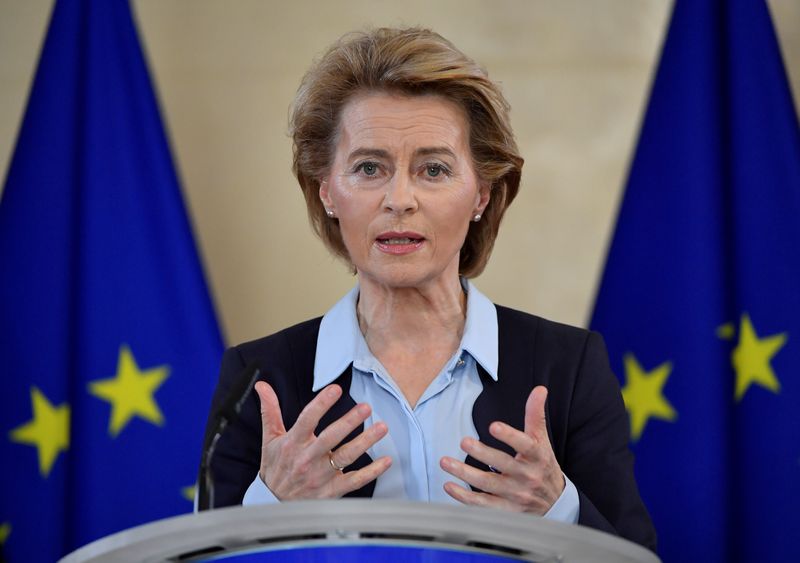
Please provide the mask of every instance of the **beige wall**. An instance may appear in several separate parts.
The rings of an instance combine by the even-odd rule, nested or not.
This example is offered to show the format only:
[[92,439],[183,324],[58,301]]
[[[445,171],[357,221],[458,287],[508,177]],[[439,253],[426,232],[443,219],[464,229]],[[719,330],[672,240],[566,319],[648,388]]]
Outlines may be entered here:
[[[671,5],[663,0],[472,0],[422,1],[274,2],[251,0],[134,0],[134,4],[188,202],[223,326],[229,343],[254,338],[325,311],[354,281],[343,266],[330,258],[308,229],[302,198],[289,171],[291,150],[286,133],[287,109],[300,78],[312,58],[342,33],[367,26],[418,24],[436,29],[489,69],[490,75],[501,83],[513,107],[513,122],[526,163],[521,194],[510,210],[488,269],[476,282],[493,300],[577,325],[586,322],[638,126]],[[5,174],[51,5],[51,0],[0,0],[0,170]],[[792,0],[770,1],[796,94],[800,91],[800,4]]]

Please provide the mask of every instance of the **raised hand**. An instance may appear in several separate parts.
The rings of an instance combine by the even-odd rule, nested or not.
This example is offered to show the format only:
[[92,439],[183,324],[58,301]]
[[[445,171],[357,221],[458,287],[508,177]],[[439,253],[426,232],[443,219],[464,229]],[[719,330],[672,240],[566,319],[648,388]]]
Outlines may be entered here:
[[502,422],[493,422],[489,429],[492,436],[512,447],[517,454],[513,457],[504,452],[488,446],[473,438],[464,438],[461,443],[462,450],[497,471],[492,472],[482,471],[445,455],[440,462],[442,469],[484,492],[471,491],[453,482],[446,483],[444,487],[448,494],[464,504],[488,506],[510,510],[544,515],[560,496],[565,486],[564,476],[557,462],[549,441],[546,427],[544,406],[547,398],[547,388],[538,385],[531,393],[526,403],[524,431],[520,431]]
[[341,470],[351,464],[387,433],[387,426],[382,422],[376,423],[349,442],[334,451],[331,450],[370,416],[371,407],[364,403],[358,404],[345,415],[327,427],[319,436],[315,436],[314,431],[322,417],[341,396],[343,390],[336,384],[327,386],[303,409],[292,428],[287,432],[283,424],[280,407],[276,394],[269,384],[260,380],[254,387],[260,399],[263,435],[261,463],[259,477],[279,500],[338,498],[369,483],[388,469],[391,464],[391,458],[383,457],[356,471],[345,473]]

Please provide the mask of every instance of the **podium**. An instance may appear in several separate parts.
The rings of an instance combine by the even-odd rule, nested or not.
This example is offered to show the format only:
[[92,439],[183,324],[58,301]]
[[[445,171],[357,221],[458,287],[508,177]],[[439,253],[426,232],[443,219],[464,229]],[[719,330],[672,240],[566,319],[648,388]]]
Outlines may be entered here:
[[549,521],[536,516],[468,506],[360,499],[304,501],[246,507],[233,507],[165,519],[120,532],[88,544],[63,558],[62,563],[117,562],[228,561],[237,563],[274,562],[350,563],[359,561],[441,563],[497,563],[510,561],[619,563],[624,562],[650,563],[660,561],[653,553],[631,542],[588,528]]

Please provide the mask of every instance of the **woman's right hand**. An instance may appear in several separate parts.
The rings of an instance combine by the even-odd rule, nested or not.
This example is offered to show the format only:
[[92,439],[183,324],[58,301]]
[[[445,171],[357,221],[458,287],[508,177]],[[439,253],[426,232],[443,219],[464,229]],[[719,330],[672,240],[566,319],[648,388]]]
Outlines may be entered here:
[[342,394],[342,388],[334,384],[325,387],[301,412],[292,428],[287,432],[284,426],[277,396],[271,386],[265,382],[259,380],[254,387],[260,399],[262,424],[262,451],[259,477],[279,500],[338,498],[349,492],[360,488],[375,479],[391,466],[391,458],[387,456],[375,460],[364,468],[346,473],[335,468],[344,468],[353,463],[376,442],[385,436],[388,430],[383,421],[372,425],[354,439],[333,451],[338,444],[370,416],[371,408],[367,403],[359,403],[345,415],[327,427],[319,436],[315,436],[314,431],[323,415],[332,407]]

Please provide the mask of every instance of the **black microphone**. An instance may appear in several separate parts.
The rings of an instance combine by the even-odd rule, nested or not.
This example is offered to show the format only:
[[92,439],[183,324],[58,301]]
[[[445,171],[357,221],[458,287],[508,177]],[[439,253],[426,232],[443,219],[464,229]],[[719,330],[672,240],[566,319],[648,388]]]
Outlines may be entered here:
[[217,443],[228,425],[234,422],[238,417],[241,408],[252,389],[261,372],[256,362],[251,362],[235,379],[224,400],[214,412],[211,418],[211,422],[204,438],[198,483],[198,510],[214,509],[214,487],[211,463]]

